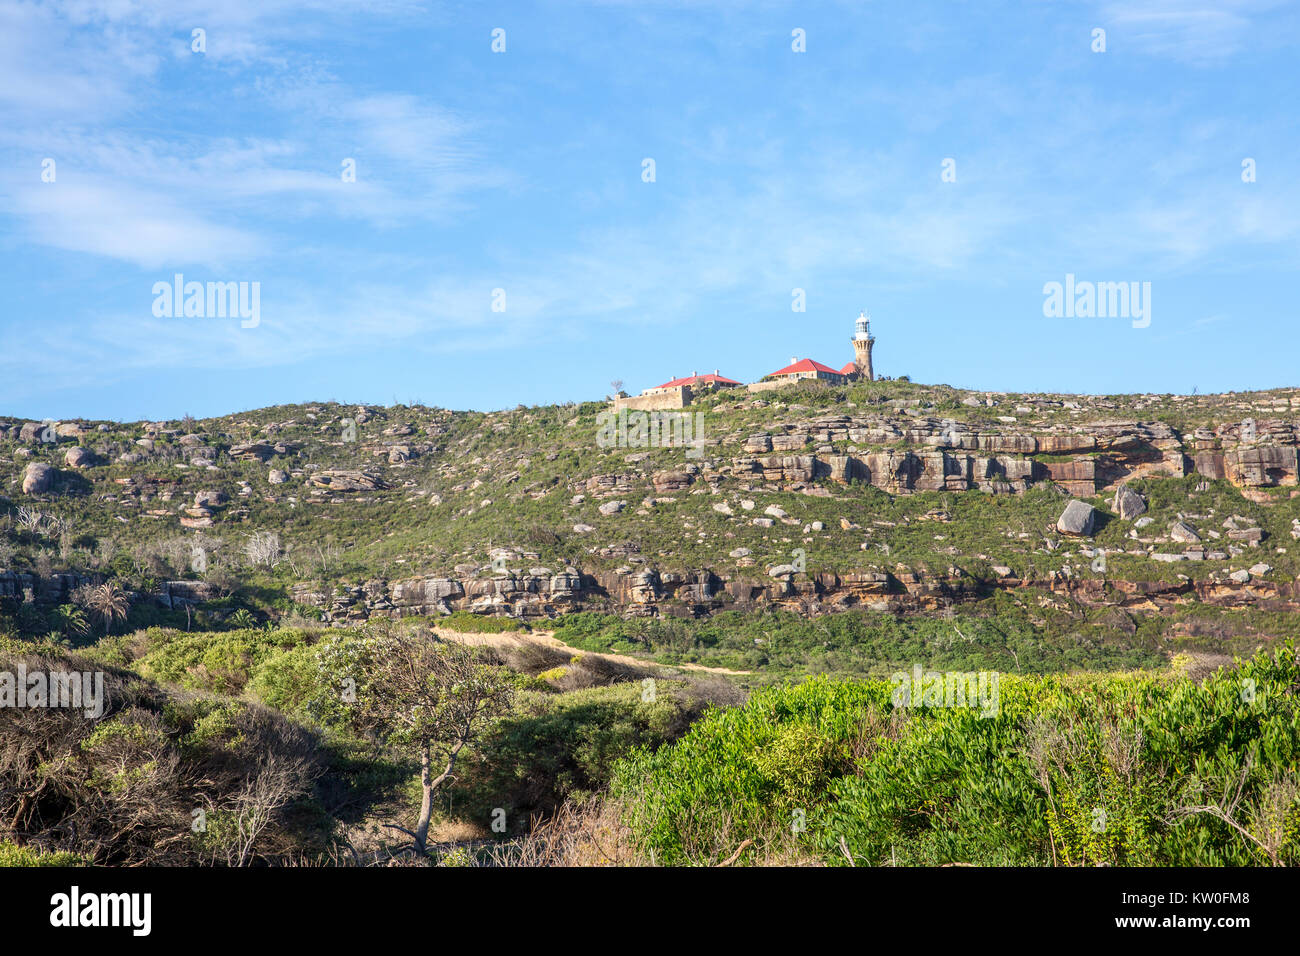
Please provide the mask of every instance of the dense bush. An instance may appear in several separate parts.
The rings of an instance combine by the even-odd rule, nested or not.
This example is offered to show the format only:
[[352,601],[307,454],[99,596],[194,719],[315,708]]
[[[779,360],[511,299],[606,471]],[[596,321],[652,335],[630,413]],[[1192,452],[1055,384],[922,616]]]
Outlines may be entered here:
[[779,676],[825,673],[881,677],[919,661],[954,670],[994,669],[1006,672],[1044,673],[1072,669],[1105,670],[1160,666],[1164,662],[1155,644],[1160,618],[1144,629],[1110,608],[1076,616],[1036,608],[1032,614],[1007,595],[999,595],[952,616],[898,616],[857,609],[810,618],[786,611],[727,611],[702,619],[658,618],[626,619],[613,614],[581,613],[558,617],[553,635],[562,641],[585,650],[650,653],[664,662],[698,662]]
[[316,641],[317,633],[293,628],[282,628],[273,630],[247,629],[189,634],[178,632],[152,631],[158,635],[155,643],[138,663],[140,672],[148,677],[190,688],[237,695],[246,686],[259,666],[286,651]]
[[[81,855],[97,864],[182,863],[249,863],[277,836],[285,807],[308,792],[319,763],[317,736],[271,710],[234,699],[171,691],[128,671],[106,668],[85,657],[21,654],[0,650],[0,672],[16,673],[20,664],[28,672],[103,673],[102,709],[0,706],[0,839]],[[195,827],[196,813],[237,821],[220,834]]]
[[499,633],[525,631],[529,630],[527,625],[515,618],[477,614],[465,611],[456,611],[449,615],[436,619],[438,626],[462,633]]
[[493,808],[505,808],[513,829],[526,824],[534,813],[550,814],[567,798],[579,799],[606,786],[615,763],[637,747],[655,748],[682,735],[699,713],[703,702],[689,700],[661,681],[653,700],[645,700],[641,684],[623,684],[575,691],[559,695],[528,693],[518,701],[515,714],[503,720],[478,750],[453,793],[453,802],[477,821],[488,824]]
[[62,851],[46,852],[30,847],[25,847],[6,842],[0,842],[0,867],[54,867],[87,865],[88,861],[74,854]]
[[614,792],[640,842],[662,862],[715,862],[730,855],[742,839],[776,840],[787,834],[828,863],[1034,865],[1250,865],[1300,862],[1300,708],[1300,668],[1292,641],[1271,656],[1267,651],[1196,683],[1183,677],[1140,675],[1001,678],[997,716],[964,707],[894,707],[890,683],[817,680],[760,691],[743,708],[709,714],[675,745],[636,755],[616,768]]
[[806,815],[833,779],[850,771],[853,746],[864,714],[888,701],[889,685],[814,678],[794,687],[770,688],[756,693],[745,706],[707,713],[678,743],[655,751],[644,750],[619,765],[614,774],[613,795],[625,802],[631,826],[660,862],[668,864],[722,860],[734,849],[719,842],[725,834],[742,834],[747,838],[783,828],[797,809]]

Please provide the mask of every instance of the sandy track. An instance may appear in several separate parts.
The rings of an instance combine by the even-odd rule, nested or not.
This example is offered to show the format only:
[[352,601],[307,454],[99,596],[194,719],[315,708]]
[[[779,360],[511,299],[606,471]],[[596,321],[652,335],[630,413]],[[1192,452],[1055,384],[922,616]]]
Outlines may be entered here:
[[665,672],[684,671],[739,676],[747,675],[752,672],[688,663],[669,665],[625,655],[588,651],[572,647],[555,638],[552,633],[543,631],[488,633],[463,633],[435,626],[432,631],[440,638],[474,646],[509,647],[531,644],[565,651],[571,654],[579,654],[645,670]]

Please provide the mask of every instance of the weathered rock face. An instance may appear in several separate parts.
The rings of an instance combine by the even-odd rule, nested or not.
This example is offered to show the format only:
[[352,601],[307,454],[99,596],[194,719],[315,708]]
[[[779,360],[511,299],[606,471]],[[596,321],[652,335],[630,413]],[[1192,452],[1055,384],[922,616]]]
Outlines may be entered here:
[[1223,459],[1225,477],[1235,485],[1246,487],[1262,487],[1293,486],[1297,485],[1297,448],[1270,445],[1235,449],[1225,454]]
[[[684,490],[690,486],[694,479],[694,469],[682,469],[684,470],[655,472],[652,476],[651,482],[655,492],[661,494]],[[617,490],[629,490],[633,487],[630,482]]]
[[22,490],[24,494],[39,494],[47,492],[51,489],[55,475],[55,470],[47,464],[33,461],[26,466],[22,483]]
[[366,472],[334,470],[318,472],[310,476],[310,481],[313,486],[332,492],[373,491],[388,487],[378,476]]
[[258,461],[267,461],[274,452],[272,446],[262,443],[246,443],[232,446],[229,450],[230,457],[241,460]]
[[84,575],[69,573],[61,573],[40,577],[34,574],[0,570],[0,599],[17,602],[57,603],[67,603],[71,598],[72,592],[82,585],[92,583],[92,578]]
[[163,583],[155,596],[158,602],[166,607],[177,609],[187,606],[195,606],[214,599],[220,596],[220,589],[215,585],[200,581],[169,581]]
[[[1231,425],[1187,440],[1164,422],[1097,422],[1033,432],[976,428],[950,420],[834,416],[773,425],[770,434],[732,435],[726,441],[740,445],[744,456],[651,475],[650,483],[657,493],[685,490],[692,482],[726,476],[751,476],[795,490],[819,479],[839,483],[862,482],[889,492],[979,490],[988,493],[1019,493],[1038,483],[1051,480],[1072,496],[1087,497],[1140,478],[1198,473],[1208,478],[1227,478],[1242,489],[1297,484],[1297,429],[1285,422],[1259,422],[1258,445],[1240,446],[1241,436]],[[644,487],[645,478],[623,474],[590,479],[576,489],[611,496]],[[910,445],[915,447],[843,453],[829,449],[832,442],[853,445]],[[1061,461],[1030,456],[1074,456]]]
[[1125,485],[1117,489],[1112,504],[1113,508],[1120,518],[1124,520],[1131,520],[1139,516],[1147,510],[1147,505],[1142,496]]
[[783,608],[816,615],[855,608],[894,613],[933,612],[987,596],[997,589],[1035,589],[1090,605],[1162,611],[1194,600],[1218,606],[1260,606],[1275,610],[1300,611],[1300,587],[1295,582],[1277,583],[1256,578],[1159,581],[1130,581],[1074,577],[1058,572],[1042,580],[1021,580],[1005,568],[994,569],[995,577],[978,582],[955,567],[939,573],[905,567],[810,575],[779,566],[750,577],[720,577],[710,572],[673,572],[645,569],[587,575],[571,567],[555,574],[509,573],[480,578],[425,577],[389,583],[375,580],[326,594],[302,584],[292,590],[295,601],[321,610],[323,619],[338,626],[377,616],[439,615],[458,610],[535,619],[576,610],[615,612],[630,617],[663,616],[700,616],[726,609]]
[[58,434],[55,429],[43,422],[26,422],[19,429],[18,441],[26,444],[52,440]]
[[1074,500],[1069,503],[1056,523],[1057,530],[1063,534],[1078,536],[1088,536],[1093,533],[1096,520],[1096,509],[1084,501]]

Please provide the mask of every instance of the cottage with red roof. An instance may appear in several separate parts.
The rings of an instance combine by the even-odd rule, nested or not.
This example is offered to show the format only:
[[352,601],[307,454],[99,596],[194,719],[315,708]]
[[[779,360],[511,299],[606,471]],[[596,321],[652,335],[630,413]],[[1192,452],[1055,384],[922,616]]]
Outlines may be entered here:
[[674,379],[659,386],[647,389],[642,392],[643,396],[662,394],[679,387],[686,386],[694,390],[736,387],[741,386],[740,382],[721,376],[716,368],[712,374],[700,375],[697,372],[688,377]]
[[815,379],[838,385],[848,383],[850,373],[832,368],[808,358],[800,360],[793,357],[789,365],[768,375],[765,379],[788,383],[806,379]]

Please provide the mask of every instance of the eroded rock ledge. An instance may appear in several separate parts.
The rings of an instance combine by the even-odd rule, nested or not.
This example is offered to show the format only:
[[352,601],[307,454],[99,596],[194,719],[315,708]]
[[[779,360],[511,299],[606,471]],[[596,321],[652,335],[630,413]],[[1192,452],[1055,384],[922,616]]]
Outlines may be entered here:
[[587,574],[571,568],[555,574],[506,574],[480,578],[422,577],[389,583],[377,579],[329,593],[302,584],[292,590],[295,601],[319,610],[327,621],[337,624],[357,623],[374,616],[440,615],[458,611],[536,619],[581,610],[619,613],[628,616],[701,616],[727,609],[783,608],[813,615],[857,608],[888,612],[937,612],[960,603],[987,597],[998,589],[1037,590],[1045,598],[1067,598],[1091,606],[1110,606],[1159,611],[1196,600],[1214,606],[1300,611],[1300,583],[1258,579],[1240,583],[1219,575],[1197,580],[1183,574],[1171,581],[1130,581],[1075,577],[1060,571],[1038,579],[1001,575],[978,579],[955,568],[936,573],[900,567],[890,570],[875,569],[839,574],[784,573],[776,577],[721,577],[710,571],[672,572],[649,570]]

